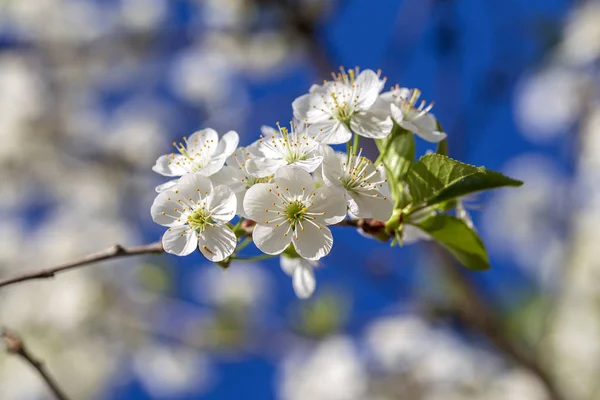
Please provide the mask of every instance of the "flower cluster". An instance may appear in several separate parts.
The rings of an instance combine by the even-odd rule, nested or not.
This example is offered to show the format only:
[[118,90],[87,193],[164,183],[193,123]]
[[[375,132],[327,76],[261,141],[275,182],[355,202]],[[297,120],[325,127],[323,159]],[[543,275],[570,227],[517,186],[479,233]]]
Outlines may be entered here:
[[[396,88],[382,94],[385,83],[380,74],[370,70],[355,70],[342,71],[321,85],[314,85],[308,93],[296,99],[292,104],[294,119],[288,128],[277,123],[276,128],[263,126],[260,139],[246,147],[238,147],[239,139],[237,132],[231,131],[221,137],[212,129],[202,129],[180,143],[173,143],[178,152],[161,156],[152,169],[160,175],[178,178],[156,187],[158,194],[151,209],[153,221],[168,228],[162,239],[165,252],[181,256],[187,255],[198,249],[208,260],[225,263],[237,258],[238,241],[246,240],[250,233],[255,246],[267,255],[282,255],[282,269],[293,277],[293,287],[298,297],[309,297],[315,289],[314,266],[332,250],[333,235],[328,226],[337,224],[346,218],[370,218],[386,222],[393,213],[393,203],[383,168],[362,155],[357,136],[378,140],[389,135],[396,124],[432,142],[442,141],[446,134],[437,131],[435,119],[429,112],[433,106],[417,105],[420,91]],[[336,151],[330,146],[348,142],[347,152]],[[235,227],[231,222],[237,215],[240,219]],[[348,145],[354,139],[355,146]]]

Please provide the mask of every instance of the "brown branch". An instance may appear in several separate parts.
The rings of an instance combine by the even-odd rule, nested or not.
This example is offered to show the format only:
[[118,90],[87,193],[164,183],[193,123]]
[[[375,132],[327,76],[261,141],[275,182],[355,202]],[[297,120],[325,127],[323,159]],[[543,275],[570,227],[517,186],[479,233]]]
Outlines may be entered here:
[[1,335],[1,337],[8,353],[20,356],[23,359],[37,371],[56,398],[60,400],[68,400],[69,398],[51,375],[42,361],[32,355],[19,335],[15,332],[4,329]]
[[164,252],[161,242],[156,242],[150,244],[126,248],[120,245],[113,246],[103,251],[83,257],[77,260],[38,270],[24,273],[6,279],[0,280],[0,287],[31,280],[52,278],[58,273],[105,260],[147,254],[156,254]]

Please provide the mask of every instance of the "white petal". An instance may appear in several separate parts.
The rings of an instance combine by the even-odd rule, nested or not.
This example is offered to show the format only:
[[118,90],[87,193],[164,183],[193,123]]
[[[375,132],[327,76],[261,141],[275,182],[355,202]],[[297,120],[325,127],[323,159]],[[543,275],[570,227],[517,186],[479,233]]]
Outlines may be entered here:
[[189,155],[194,156],[198,154],[203,154],[203,156],[207,156],[211,155],[216,151],[219,139],[217,133],[214,129],[208,128],[206,129],[200,130],[191,135],[187,140],[187,144],[186,149]]
[[217,225],[212,227],[208,226],[206,230],[198,235],[198,248],[205,257],[211,261],[216,262],[222,261],[233,253],[237,245],[237,239],[235,233],[228,227],[224,225]]
[[326,106],[321,94],[314,93],[311,93],[298,97],[292,104],[294,116],[298,121],[312,124],[324,121],[329,119],[329,115],[323,111]]
[[391,217],[393,210],[393,204],[390,198],[384,199],[380,193],[378,197],[369,197],[377,193],[375,190],[366,192],[367,196],[363,193],[350,191],[349,194],[353,201],[350,205],[351,212],[357,217],[362,218],[373,218],[380,221],[386,221]]
[[226,166],[218,172],[210,177],[210,181],[212,182],[214,186],[223,185],[230,187],[234,192],[245,188],[245,175],[244,171],[236,167],[230,166]]
[[301,266],[301,258],[294,258],[283,255],[281,255],[280,258],[280,265],[282,269],[287,275],[292,276],[297,268]]
[[292,235],[292,232],[285,236],[289,226],[286,222],[278,227],[272,226],[255,225],[253,232],[253,240],[257,248],[267,254],[276,255],[282,253],[290,243]]
[[323,159],[322,156],[313,156],[315,157],[308,158],[304,160],[297,161],[289,165],[305,170],[307,172],[311,173],[315,171],[321,164]]
[[294,291],[298,298],[305,299],[311,296],[314,291],[316,287],[316,281],[313,269],[309,266],[302,266],[295,269],[292,280],[293,287]]
[[221,185],[214,188],[207,198],[207,207],[210,211],[213,219],[224,223],[229,222],[235,216],[237,208],[237,200],[235,194],[228,186]]
[[226,157],[223,155],[211,159],[205,166],[197,170],[196,173],[200,174],[207,177],[212,175],[216,173],[222,169],[225,163]]
[[344,192],[336,188],[328,187],[320,188],[315,190],[315,195],[312,200],[313,204],[310,208],[310,212],[325,212],[324,216],[316,216],[316,221],[321,221],[327,225],[335,224],[343,220],[346,216],[347,211],[346,200],[344,194]]
[[371,138],[382,138],[388,135],[391,131],[393,127],[393,123],[390,117],[383,119],[376,118],[374,114],[367,112],[362,112],[353,116],[350,123],[352,130],[356,133],[364,137]]
[[279,158],[278,159],[262,157],[258,157],[247,161],[246,165],[246,169],[249,174],[258,177],[266,177],[270,175],[273,175],[278,168],[287,164],[283,159]]
[[357,107],[364,109],[371,107],[375,102],[384,85],[385,81],[381,80],[375,72],[371,70],[363,70],[355,80],[355,85],[356,89],[354,98],[357,100],[356,103]]
[[177,220],[180,219],[182,207],[177,203],[177,199],[168,190],[159,194],[155,199],[151,207],[151,215],[154,222],[164,226],[172,226],[181,224],[183,223]]
[[274,214],[264,211],[270,207],[272,208],[272,203],[279,200],[277,198],[271,191],[275,185],[263,183],[258,183],[249,188],[244,198],[243,208],[249,218],[262,224],[267,220],[274,218]]
[[297,240],[295,236],[292,241],[297,252],[300,256],[309,260],[317,260],[327,255],[331,250],[333,242],[331,231],[324,225],[319,225],[318,227],[306,221],[303,221],[302,226],[305,230],[297,229]]
[[191,229],[188,225],[181,225],[169,228],[162,238],[162,243],[164,250],[168,253],[183,256],[191,254],[197,247],[198,243],[198,239],[195,231]]
[[182,155],[178,154],[175,155],[169,154],[159,157],[152,169],[153,171],[165,176],[180,176],[190,171],[190,167],[189,160]]
[[448,136],[443,132],[438,131],[435,116],[434,118],[431,114],[427,114],[413,121],[417,128],[414,132],[420,137],[428,142],[437,143],[441,141]]
[[239,134],[235,131],[230,131],[224,134],[220,140],[215,154],[220,156],[224,156],[225,159],[234,153],[239,143]]
[[280,167],[275,174],[275,184],[279,186],[279,191],[289,193],[295,196],[301,195],[311,191],[314,185],[311,175],[303,169],[297,168],[293,165]]
[[326,144],[337,144],[344,143],[351,139],[352,135],[346,126],[337,120],[329,120],[308,125],[308,133],[312,136],[316,136],[316,140]]
[[400,108],[395,104],[392,103],[390,106],[391,115],[395,122],[396,121],[399,125],[404,119],[404,114]]
[[274,136],[278,135],[278,130],[272,127],[266,125],[262,125],[260,129],[263,136],[268,137]]
[[179,184],[188,185],[192,186],[195,191],[203,196],[205,196],[212,191],[213,186],[210,180],[204,176],[200,174],[196,173],[191,173],[185,175],[180,178],[178,182]]
[[159,193],[170,189],[177,185],[178,181],[177,179],[174,179],[157,186],[155,189],[156,192]]
[[341,187],[342,185],[340,179],[343,175],[342,160],[341,162],[342,157],[345,161],[347,157],[346,153],[341,154],[335,153],[332,149],[332,153],[328,154],[324,160],[323,165],[323,177],[325,182],[328,186],[332,186]]

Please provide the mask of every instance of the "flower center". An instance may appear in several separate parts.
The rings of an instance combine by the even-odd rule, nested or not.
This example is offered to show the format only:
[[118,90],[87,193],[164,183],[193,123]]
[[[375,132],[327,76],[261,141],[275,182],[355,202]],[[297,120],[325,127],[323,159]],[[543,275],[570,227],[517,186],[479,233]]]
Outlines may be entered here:
[[214,222],[211,217],[209,212],[203,208],[198,208],[193,211],[191,215],[188,216],[188,225],[193,229],[198,232],[203,232],[207,226],[213,226]]
[[417,89],[411,89],[407,98],[401,98],[401,102],[400,106],[405,115],[407,120],[413,120],[421,117],[429,112],[433,108],[434,104],[433,102],[428,105],[425,100],[422,100],[420,104],[417,107],[417,103],[421,95],[421,91]]
[[242,178],[242,182],[244,182],[245,186],[246,189],[250,189],[253,186],[258,183],[269,183],[275,175],[268,175],[270,176],[259,178],[260,177],[250,176],[246,176],[243,180]]
[[[173,141],[173,145],[179,153],[185,157],[191,166],[192,172],[196,172],[200,170],[206,166],[208,160],[205,159],[202,155],[203,148],[200,148],[196,154],[189,153],[187,149],[188,142],[186,137],[184,137],[184,143],[179,142],[179,143]],[[210,149],[210,143],[204,146]]]
[[290,225],[294,228],[298,222],[299,224],[304,218],[305,220],[308,209],[302,201],[298,200],[295,200],[288,203],[285,208],[284,211],[285,216]]

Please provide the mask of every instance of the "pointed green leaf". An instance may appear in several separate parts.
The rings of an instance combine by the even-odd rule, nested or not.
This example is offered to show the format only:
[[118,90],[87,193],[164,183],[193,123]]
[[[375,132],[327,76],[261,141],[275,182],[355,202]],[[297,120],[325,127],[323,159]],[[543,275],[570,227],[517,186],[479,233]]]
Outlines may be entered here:
[[417,162],[412,165],[410,170],[406,177],[414,203],[426,202],[433,198],[446,188],[464,178],[480,171],[477,167],[459,162],[448,157],[437,154],[430,154],[424,156]]
[[483,167],[477,167],[463,163],[439,154],[429,154],[421,158],[418,162],[414,163],[406,177],[414,204],[425,203],[431,205],[470,194],[474,192],[508,186],[521,186],[522,182],[507,177],[497,172],[487,170]]
[[431,236],[441,245],[449,251],[461,264],[470,269],[477,270],[485,270],[490,268],[487,252],[483,243],[478,234],[467,226],[463,221],[453,216],[443,214],[439,214],[428,218],[418,223],[417,226]]
[[381,160],[385,166],[390,190],[396,205],[401,204],[404,190],[401,183],[408,172],[415,158],[415,143],[414,134],[395,124],[393,130],[387,137],[375,140],[377,146],[381,154]]
[[444,189],[432,199],[428,202],[431,204],[435,204],[452,199],[464,196],[476,192],[509,186],[516,187],[521,186],[523,182],[508,177],[500,173],[493,171],[484,169],[472,175],[468,176],[449,186]]

